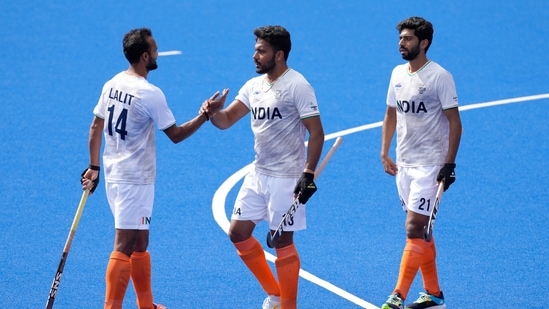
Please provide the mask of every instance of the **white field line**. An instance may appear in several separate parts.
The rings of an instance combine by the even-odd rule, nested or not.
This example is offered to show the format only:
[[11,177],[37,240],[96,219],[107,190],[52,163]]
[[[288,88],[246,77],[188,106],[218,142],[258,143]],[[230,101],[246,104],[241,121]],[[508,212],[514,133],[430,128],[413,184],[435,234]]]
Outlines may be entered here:
[[[252,166],[251,162],[229,177],[218,189],[213,196],[212,205],[212,211],[215,220],[225,233],[228,233],[230,222],[225,213],[226,198],[228,193],[249,171]],[[331,292],[356,304],[363,308],[372,309],[379,309],[378,307],[320,278],[300,268],[300,276],[305,279],[326,289]],[[527,96],[487,102],[467,105],[459,107],[460,111],[482,108],[507,104],[524,102],[549,98],[549,94],[544,94]],[[325,140],[330,140],[335,138],[382,126],[382,121],[364,125],[344,130],[326,135]],[[274,263],[276,257],[265,250],[267,260]]]
[[182,51],[176,50],[172,50],[174,51],[168,51],[158,52],[158,56],[171,56],[178,55],[182,54]]

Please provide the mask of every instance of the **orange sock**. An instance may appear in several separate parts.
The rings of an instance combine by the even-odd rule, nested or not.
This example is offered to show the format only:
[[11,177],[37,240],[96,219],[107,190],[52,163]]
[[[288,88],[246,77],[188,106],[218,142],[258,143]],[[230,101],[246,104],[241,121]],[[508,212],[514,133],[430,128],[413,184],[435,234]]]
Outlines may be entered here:
[[128,283],[130,278],[131,268],[130,258],[121,252],[113,251],[110,256],[109,262],[107,267],[106,276],[106,282],[105,309],[118,309],[122,308],[123,301]]
[[137,305],[139,309],[153,309],[153,301],[151,285],[151,261],[149,251],[143,252],[134,252],[130,258],[131,264],[131,277],[136,294]]
[[436,248],[434,239],[433,237],[429,245],[424,251],[423,260],[420,266],[421,273],[422,273],[424,288],[430,295],[440,296],[440,288],[438,278],[436,262]]
[[406,241],[406,245],[403,253],[400,266],[399,277],[395,288],[394,293],[398,293],[402,299],[406,299],[409,289],[419,268],[422,263],[425,248],[429,245],[424,239],[416,238],[408,238]]
[[294,245],[293,244],[276,250],[277,258],[275,262],[280,286],[280,291],[281,309],[295,309],[297,305],[297,297],[300,262],[299,256]]
[[280,290],[279,285],[274,275],[265,258],[265,255],[263,249],[258,241],[253,236],[242,242],[234,243],[234,244],[240,257],[256,278],[264,290],[269,295],[280,296]]

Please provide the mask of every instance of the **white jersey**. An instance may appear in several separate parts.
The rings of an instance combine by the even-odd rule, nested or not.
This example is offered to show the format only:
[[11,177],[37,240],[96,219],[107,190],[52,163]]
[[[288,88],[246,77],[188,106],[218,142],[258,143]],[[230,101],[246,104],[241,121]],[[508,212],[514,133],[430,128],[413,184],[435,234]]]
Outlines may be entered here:
[[105,120],[104,129],[105,145],[103,155],[103,163],[106,182],[119,183],[142,184],[153,184],[156,176],[156,157],[154,123],[161,131],[175,124],[175,119],[167,104],[164,94],[159,88],[150,83],[146,79],[121,72],[104,84],[99,100],[93,111],[96,116]]
[[441,165],[445,163],[449,140],[449,125],[448,120],[443,111],[452,108],[457,108],[458,100],[455,85],[452,75],[437,63],[429,61],[417,72],[409,73],[408,64],[398,65],[393,69],[388,90],[387,101],[388,106],[396,108],[397,114],[396,130],[397,134],[396,159],[398,165],[408,167],[435,165]]
[[319,116],[319,111],[314,90],[303,75],[290,68],[272,84],[266,84],[266,74],[251,79],[242,86],[236,98],[251,110],[251,125],[254,136],[254,143],[255,157],[254,164],[256,172],[271,176],[280,177],[300,177],[306,162],[306,154],[304,142],[306,129],[302,122],[304,118]]

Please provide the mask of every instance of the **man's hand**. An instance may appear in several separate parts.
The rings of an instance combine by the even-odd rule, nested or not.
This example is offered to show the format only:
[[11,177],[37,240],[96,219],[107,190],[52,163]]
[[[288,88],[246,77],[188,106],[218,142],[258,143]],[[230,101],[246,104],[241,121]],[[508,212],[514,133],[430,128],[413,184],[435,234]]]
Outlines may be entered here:
[[450,163],[446,163],[441,169],[438,174],[437,179],[437,181],[441,181],[444,180],[444,191],[445,191],[449,188],[451,184],[455,182],[455,174],[454,170],[456,166],[456,164]]
[[90,194],[94,192],[97,187],[99,183],[99,176],[100,170],[99,166],[90,165],[90,166],[83,171],[81,175],[81,182],[83,190],[88,189],[90,189]]
[[229,91],[228,87],[221,92],[221,96],[219,91],[215,92],[209,99],[204,101],[199,110],[199,115],[205,114],[206,120],[210,120],[213,115],[223,108]]
[[302,204],[306,204],[306,203],[309,199],[317,190],[316,184],[314,182],[314,174],[310,173],[304,172],[301,177],[298,181],[294,190],[294,194],[298,195],[300,191],[301,193],[299,196],[299,202]]
[[385,172],[390,175],[394,176],[398,173],[398,169],[397,166],[391,158],[387,156],[383,157],[382,158],[382,164]]

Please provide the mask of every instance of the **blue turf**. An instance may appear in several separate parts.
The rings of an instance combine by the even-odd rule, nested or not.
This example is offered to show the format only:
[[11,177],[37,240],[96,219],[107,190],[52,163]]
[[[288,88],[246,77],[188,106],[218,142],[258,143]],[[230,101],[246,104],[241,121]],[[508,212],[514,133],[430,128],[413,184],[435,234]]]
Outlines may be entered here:
[[[462,105],[548,93],[547,48],[549,4],[542,1],[417,1],[413,5],[397,1],[281,1],[262,3],[255,1],[135,1],[128,3],[99,0],[91,2],[27,1],[4,3],[0,14],[3,54],[0,84],[3,104],[0,116],[1,175],[0,180],[1,254],[0,275],[0,307],[43,308],[81,194],[78,178],[88,162],[86,141],[92,110],[104,82],[127,66],[121,51],[121,36],[132,27],[151,26],[161,51],[182,50],[182,55],[159,58],[160,69],[150,74],[150,80],[163,89],[179,123],[195,115],[201,102],[215,91],[229,86],[232,99],[242,84],[255,74],[252,60],[254,27],[279,23],[290,29],[294,43],[288,64],[305,75],[316,89],[326,133],[333,133],[382,120],[388,77],[393,66],[401,62],[397,49],[396,22],[412,15],[421,15],[435,23],[435,37],[428,55],[453,73]],[[549,141],[549,125],[545,117],[549,99],[538,100],[463,111],[464,134],[457,162],[457,181],[444,196],[436,227],[440,278],[449,308],[542,308],[549,283],[547,188]],[[228,131],[220,131],[207,124],[195,136],[175,147],[159,131],[157,193],[150,249],[153,260],[153,285],[156,299],[172,308],[258,308],[265,295],[243,265],[223,231],[212,218],[212,195],[227,178],[253,159],[250,125],[245,119]],[[345,136],[343,144],[318,180],[319,190],[309,204],[308,230],[295,235],[303,269],[378,307],[394,287],[404,240],[402,216],[393,178],[384,173],[379,162],[380,127]],[[105,266],[112,247],[112,220],[102,186],[89,198],[72,246],[56,301],[56,308],[100,308],[103,300]],[[300,280],[299,308],[359,308],[353,303],[306,280]],[[227,195],[227,213],[238,189],[239,184]],[[413,300],[422,287],[417,279],[409,294]],[[258,225],[257,236],[263,243],[267,225]],[[134,293],[129,287],[126,306],[134,308]]]

